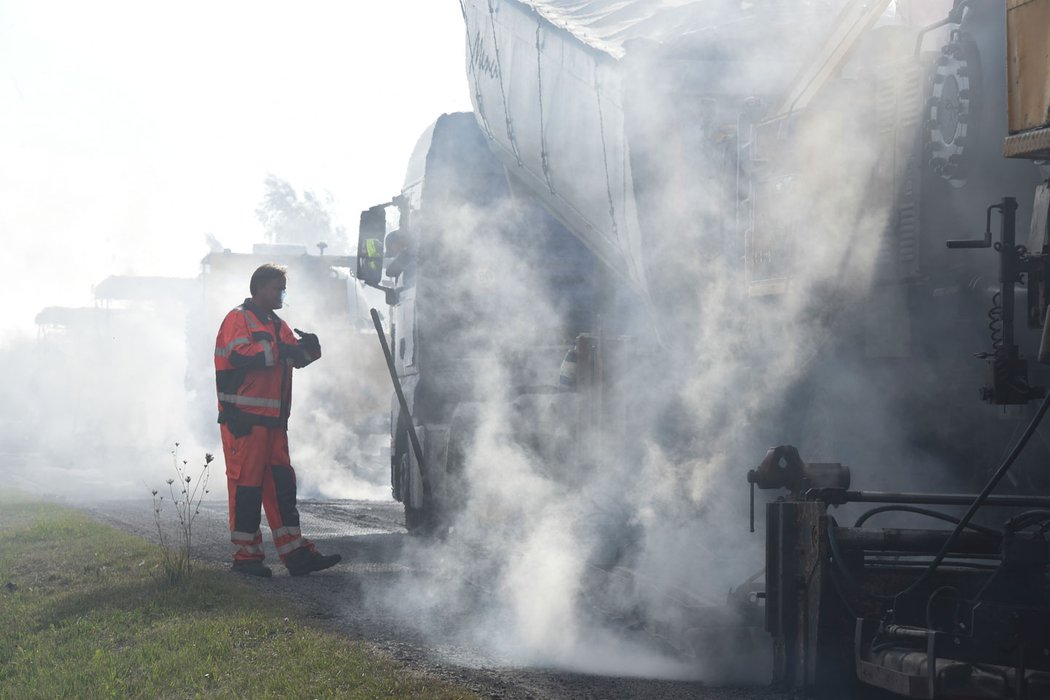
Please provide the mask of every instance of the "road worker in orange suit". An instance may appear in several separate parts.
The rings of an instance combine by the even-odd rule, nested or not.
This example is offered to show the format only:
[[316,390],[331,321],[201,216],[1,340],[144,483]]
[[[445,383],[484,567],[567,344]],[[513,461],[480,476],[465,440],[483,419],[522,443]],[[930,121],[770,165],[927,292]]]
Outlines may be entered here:
[[265,511],[276,549],[291,576],[300,576],[331,567],[341,560],[341,555],[323,555],[301,534],[296,492],[296,477],[290,461],[286,427],[290,411],[293,368],[303,368],[322,356],[318,336],[295,329],[296,335],[274,312],[282,307],[286,286],[285,267],[265,263],[254,272],[250,281],[251,297],[227,314],[217,334],[215,356],[220,428],[228,481],[231,539],[234,545],[233,570],[250,576],[271,577],[272,570],[264,564],[261,529],[261,509]]

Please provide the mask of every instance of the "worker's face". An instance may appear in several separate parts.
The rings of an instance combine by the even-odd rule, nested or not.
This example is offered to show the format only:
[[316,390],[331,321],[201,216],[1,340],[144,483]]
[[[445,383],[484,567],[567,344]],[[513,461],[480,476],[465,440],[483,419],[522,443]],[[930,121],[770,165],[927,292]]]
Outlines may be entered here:
[[257,292],[254,296],[254,301],[267,310],[274,310],[282,308],[283,304],[283,294],[286,288],[286,279],[282,277],[271,279],[258,287]]

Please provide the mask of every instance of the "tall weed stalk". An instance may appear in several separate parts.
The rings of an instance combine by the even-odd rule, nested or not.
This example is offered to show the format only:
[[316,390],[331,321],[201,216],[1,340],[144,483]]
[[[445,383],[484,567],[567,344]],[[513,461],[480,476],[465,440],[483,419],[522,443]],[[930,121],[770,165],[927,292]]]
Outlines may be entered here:
[[206,452],[203,465],[195,481],[190,473],[188,460],[179,460],[179,442],[172,451],[173,465],[176,476],[166,480],[169,490],[170,501],[174,504],[176,520],[173,533],[169,532],[162,521],[165,497],[158,489],[152,489],[155,522],[162,551],[163,581],[169,585],[176,585],[187,578],[192,572],[192,528],[204,496],[209,493],[207,486],[210,474],[210,464],[214,458],[212,454]]

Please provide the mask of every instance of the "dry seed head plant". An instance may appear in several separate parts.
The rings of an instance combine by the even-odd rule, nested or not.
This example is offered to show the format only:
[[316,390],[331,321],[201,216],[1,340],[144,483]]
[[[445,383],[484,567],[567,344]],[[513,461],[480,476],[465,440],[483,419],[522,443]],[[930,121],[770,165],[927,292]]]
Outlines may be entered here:
[[171,453],[176,476],[166,480],[171,501],[174,505],[175,515],[174,532],[169,532],[163,521],[165,495],[159,495],[160,489],[152,489],[155,522],[162,553],[163,581],[169,585],[176,585],[185,580],[192,572],[191,550],[192,546],[192,527],[204,496],[210,492],[207,486],[210,474],[210,465],[214,458],[212,454],[206,452],[203,465],[195,483],[189,472],[188,460],[179,460],[179,449],[180,443],[176,442]]

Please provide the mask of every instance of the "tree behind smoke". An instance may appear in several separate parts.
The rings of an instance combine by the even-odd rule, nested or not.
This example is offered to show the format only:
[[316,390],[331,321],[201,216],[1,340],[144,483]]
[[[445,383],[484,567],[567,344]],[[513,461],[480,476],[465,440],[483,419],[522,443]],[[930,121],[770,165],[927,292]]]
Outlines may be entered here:
[[265,191],[264,198],[255,211],[256,216],[263,225],[268,241],[278,244],[303,245],[310,251],[319,243],[325,243],[333,254],[344,254],[348,248],[347,231],[341,226],[333,224],[329,209],[334,202],[330,193],[320,197],[310,190],[303,190],[301,198],[290,183],[269,173],[264,181]]

